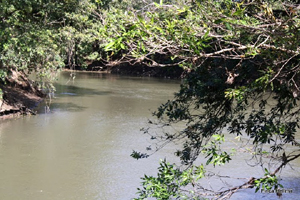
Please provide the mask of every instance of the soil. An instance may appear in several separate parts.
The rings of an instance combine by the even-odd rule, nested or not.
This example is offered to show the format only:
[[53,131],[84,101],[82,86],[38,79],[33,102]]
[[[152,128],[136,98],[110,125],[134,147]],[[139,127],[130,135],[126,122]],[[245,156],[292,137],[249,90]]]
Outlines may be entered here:
[[43,100],[43,98],[37,95],[25,90],[18,88],[14,88],[9,86],[2,89],[4,95],[2,100],[0,100],[0,119],[5,119],[14,117],[22,115],[35,114],[32,110],[34,108]]
[[0,83],[0,87],[2,91],[3,95],[1,100],[0,98],[0,120],[3,119],[13,118],[18,116],[31,114],[35,114],[32,109],[36,107],[43,99],[46,96],[35,86],[34,86],[33,82],[28,79],[22,72],[11,71],[10,76],[6,78],[6,84]]

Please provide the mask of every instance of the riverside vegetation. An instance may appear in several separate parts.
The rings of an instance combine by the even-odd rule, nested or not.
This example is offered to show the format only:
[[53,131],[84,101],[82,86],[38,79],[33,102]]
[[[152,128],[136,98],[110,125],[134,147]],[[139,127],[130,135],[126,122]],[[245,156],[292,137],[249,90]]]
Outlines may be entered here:
[[[149,121],[149,126],[143,129],[154,141],[152,149],[145,153],[133,150],[132,157],[139,159],[146,157],[170,143],[178,144],[180,149],[174,152],[182,161],[181,167],[163,160],[160,165],[157,177],[151,176],[143,177],[142,187],[138,189],[138,199],[145,199],[149,197],[160,199],[202,199],[209,195],[221,199],[226,199],[241,189],[252,188],[267,190],[283,187],[277,177],[278,173],[287,165],[300,157],[299,134],[295,135],[299,129],[300,63],[299,47],[300,35],[300,8],[299,1],[291,0],[236,0],[171,0],[167,1],[67,0],[62,1],[48,0],[35,0],[13,1],[2,0],[0,8],[0,36],[0,93],[1,105],[13,105],[19,108],[30,107],[11,97],[12,91],[27,91],[41,96],[56,89],[50,84],[55,78],[55,74],[66,66],[71,69],[80,68],[84,69],[111,70],[119,66],[149,69],[159,68],[171,73],[181,68],[183,82],[180,89],[171,100],[162,105],[153,114],[156,120]],[[214,191],[201,185],[200,180],[210,174],[205,170],[207,166],[225,165],[230,162],[234,153],[242,148],[243,141],[252,145],[247,150],[257,161],[257,167],[264,168],[264,177],[250,177],[244,184],[219,191]],[[234,135],[241,146],[230,153],[221,147],[229,134]],[[174,126],[178,123],[185,123],[184,129],[173,132],[165,132],[157,136],[152,127],[167,127]],[[193,165],[200,156],[207,161],[200,165]],[[35,76],[34,81],[27,78],[30,74]]]

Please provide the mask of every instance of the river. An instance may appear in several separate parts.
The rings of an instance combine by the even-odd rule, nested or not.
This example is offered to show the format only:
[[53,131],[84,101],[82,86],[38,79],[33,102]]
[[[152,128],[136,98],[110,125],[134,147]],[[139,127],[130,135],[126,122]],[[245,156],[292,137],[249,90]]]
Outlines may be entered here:
[[[33,116],[27,116],[16,119],[1,121],[0,132],[0,200],[7,200],[107,200],[124,200],[136,197],[136,188],[140,186],[140,178],[145,174],[155,175],[159,160],[171,154],[174,149],[167,148],[146,159],[136,160],[130,157],[133,149],[142,150],[148,145],[149,138],[141,133],[140,129],[146,126],[152,112],[162,103],[171,98],[179,88],[180,81],[166,79],[131,77],[97,73],[76,72],[76,79],[70,80],[70,72],[63,72],[58,77],[56,84],[56,91],[50,103],[50,111],[46,110],[43,104],[38,108],[39,115]],[[300,164],[298,160],[294,166],[295,171],[291,171],[285,175],[287,185],[293,189],[293,193],[288,195],[288,199],[297,199],[300,193]],[[236,169],[231,173],[248,177],[254,171],[242,171],[236,162],[228,166]],[[241,192],[231,199],[255,199],[252,192]],[[273,199],[275,194],[257,194],[257,199]]]

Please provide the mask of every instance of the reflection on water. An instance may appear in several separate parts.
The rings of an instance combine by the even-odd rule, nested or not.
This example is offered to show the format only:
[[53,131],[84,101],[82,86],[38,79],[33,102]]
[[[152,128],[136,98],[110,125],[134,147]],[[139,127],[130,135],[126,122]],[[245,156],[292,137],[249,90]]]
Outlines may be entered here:
[[14,120],[2,121],[0,128],[0,198],[9,200],[16,199],[28,200],[37,199],[48,200],[73,199],[129,199],[135,196],[136,189],[139,185],[141,176],[145,173],[149,174],[155,172],[161,154],[144,161],[136,161],[129,156],[134,148],[144,149],[146,139],[139,131],[146,123],[148,118],[157,106],[172,96],[179,87],[179,81],[163,80],[148,78],[134,78],[92,73],[77,73],[74,81],[68,81],[69,73],[62,73],[56,84],[56,91],[50,106],[50,113],[46,113],[42,104],[39,110],[40,114],[36,116],[30,116]]
[[[174,151],[171,147],[164,150],[147,159],[136,161],[129,156],[133,149],[144,149],[148,144],[148,137],[141,134],[140,128],[144,127],[155,108],[173,96],[173,93],[179,89],[179,81],[149,78],[133,78],[94,73],[76,73],[76,79],[69,81],[69,73],[62,73],[56,84],[56,91],[50,107],[50,112],[46,114],[43,105],[39,108],[40,115],[30,116],[14,120],[0,121],[0,199],[9,200],[21,199],[26,200],[38,199],[45,200],[78,199],[121,200],[135,198],[136,188],[140,186],[140,178],[145,174],[155,175],[159,160]],[[300,192],[299,183],[299,161],[295,161],[293,165],[295,170],[288,170],[283,175],[288,186],[293,189],[293,193],[283,197],[295,200]],[[249,178],[250,174],[259,175],[263,172],[250,168],[242,169],[239,162],[244,162],[244,158],[240,157],[238,163],[230,163],[226,169],[231,169],[228,175],[236,177],[244,177]],[[254,195],[254,191],[245,190],[234,195],[231,199],[274,199],[276,195],[261,193]],[[215,168],[214,170],[220,171],[224,168]],[[216,182],[218,180],[208,180]],[[240,180],[237,184],[245,180]]]

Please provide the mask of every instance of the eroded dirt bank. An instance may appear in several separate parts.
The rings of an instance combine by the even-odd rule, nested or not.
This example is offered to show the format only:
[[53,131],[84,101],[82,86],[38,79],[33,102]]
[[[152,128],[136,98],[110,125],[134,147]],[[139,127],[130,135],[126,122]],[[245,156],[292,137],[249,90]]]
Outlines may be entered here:
[[20,115],[35,114],[32,110],[34,108],[42,101],[45,95],[42,91],[38,89],[34,82],[29,80],[23,73],[11,70],[9,75],[6,79],[6,83],[0,83],[0,87],[2,91],[2,97],[0,100],[0,119],[5,119],[20,116]]

